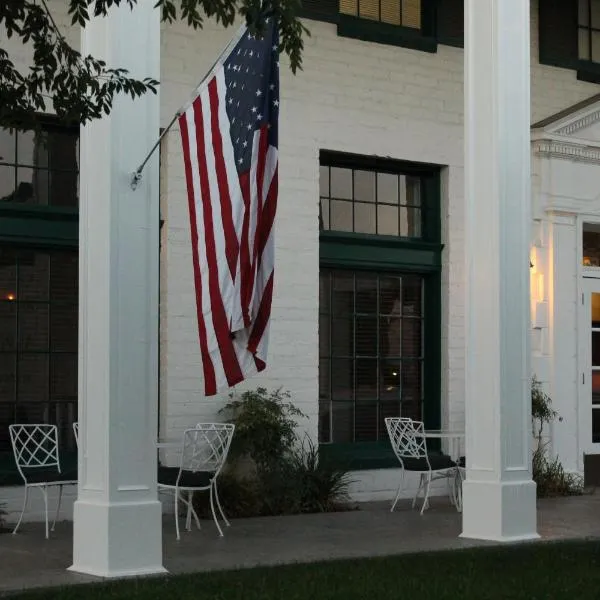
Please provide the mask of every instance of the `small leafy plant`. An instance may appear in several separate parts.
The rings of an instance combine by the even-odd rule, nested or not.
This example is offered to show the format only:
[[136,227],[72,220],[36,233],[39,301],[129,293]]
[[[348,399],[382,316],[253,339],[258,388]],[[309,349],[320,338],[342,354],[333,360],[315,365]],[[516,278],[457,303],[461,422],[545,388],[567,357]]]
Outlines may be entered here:
[[551,399],[543,390],[541,382],[534,376],[532,380],[531,392],[532,410],[532,430],[536,444],[532,459],[532,475],[537,487],[537,496],[542,497],[580,495],[583,491],[583,480],[580,475],[566,472],[558,457],[550,460],[547,453],[548,442],[543,441],[544,426],[548,425],[558,417],[558,413],[551,407]]

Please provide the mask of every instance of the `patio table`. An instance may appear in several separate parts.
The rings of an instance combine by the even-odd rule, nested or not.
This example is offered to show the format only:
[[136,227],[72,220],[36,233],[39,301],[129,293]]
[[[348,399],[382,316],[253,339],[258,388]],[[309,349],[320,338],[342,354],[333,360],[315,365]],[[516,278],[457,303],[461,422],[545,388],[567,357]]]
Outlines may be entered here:
[[458,512],[462,512],[462,473],[460,465],[460,443],[465,437],[465,432],[462,430],[425,430],[425,438],[432,439],[448,440],[450,448],[449,447],[450,456],[457,464],[452,489],[451,500]]

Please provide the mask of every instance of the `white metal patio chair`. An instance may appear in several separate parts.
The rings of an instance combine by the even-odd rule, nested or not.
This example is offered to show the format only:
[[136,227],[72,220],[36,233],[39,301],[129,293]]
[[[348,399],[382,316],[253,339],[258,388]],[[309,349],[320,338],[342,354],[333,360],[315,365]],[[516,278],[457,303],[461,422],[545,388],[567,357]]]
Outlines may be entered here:
[[72,426],[75,440],[77,448],[79,447],[79,426],[78,422],[73,422]]
[[21,523],[26,509],[30,488],[36,488],[40,490],[43,496],[45,509],[45,536],[49,539],[48,514],[48,487],[58,487],[59,493],[56,513],[52,526],[53,532],[60,512],[63,487],[67,485],[77,485],[77,472],[61,472],[58,444],[58,431],[56,425],[42,424],[14,424],[9,426],[9,430],[15,463],[25,485],[25,493],[22,512],[12,534],[16,534]]
[[[173,490],[175,501],[174,505],[177,540],[180,540],[179,515],[179,502],[183,502],[187,507],[186,529],[191,531],[191,521],[192,515],[199,530],[200,522],[192,504],[194,491],[209,491],[212,515],[221,537],[223,533],[216,514],[215,503],[225,524],[230,526],[220,503],[217,487],[217,479],[225,463],[233,437],[235,428],[234,424],[212,423],[199,423],[195,428],[184,431],[180,464],[178,467],[169,467],[159,466],[158,473],[158,491]],[[187,491],[187,498],[182,495]]]
[[393,450],[401,465],[401,479],[396,496],[390,511],[393,512],[404,488],[405,471],[420,473],[420,483],[412,503],[413,509],[422,489],[424,498],[420,514],[428,507],[430,486],[432,482],[438,479],[448,479],[449,484],[455,485],[455,480],[457,465],[449,456],[441,454],[428,454],[424,426],[422,422],[413,420],[409,418],[393,417],[384,419]]

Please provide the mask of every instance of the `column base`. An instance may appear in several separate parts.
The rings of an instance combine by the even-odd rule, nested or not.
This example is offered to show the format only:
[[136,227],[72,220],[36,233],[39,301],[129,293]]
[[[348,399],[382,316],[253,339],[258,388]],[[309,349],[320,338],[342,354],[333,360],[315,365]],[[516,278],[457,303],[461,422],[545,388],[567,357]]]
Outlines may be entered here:
[[162,506],[158,500],[139,502],[115,503],[107,503],[85,500],[79,500],[74,503],[73,564],[68,570],[89,575],[106,578],[122,578],[167,573],[162,563]]
[[463,484],[463,533],[459,536],[463,538],[504,542],[512,542],[538,539],[537,526],[537,514],[536,485],[533,481],[507,482],[493,482],[469,481],[467,473],[467,479]]

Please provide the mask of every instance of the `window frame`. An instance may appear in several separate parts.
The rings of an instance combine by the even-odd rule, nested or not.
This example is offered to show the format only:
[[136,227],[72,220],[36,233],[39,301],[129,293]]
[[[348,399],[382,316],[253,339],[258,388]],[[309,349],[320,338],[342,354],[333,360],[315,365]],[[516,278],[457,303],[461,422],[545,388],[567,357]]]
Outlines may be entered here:
[[[441,240],[441,166],[432,164],[416,163],[321,150],[319,165],[375,171],[381,170],[422,177],[422,204],[424,208],[423,239],[414,239],[321,230],[319,237],[319,268],[372,271],[379,273],[415,273],[424,277],[423,335],[424,357],[427,373],[423,385],[423,419],[427,428],[439,429],[441,422],[441,258],[443,247]],[[389,443],[385,440],[377,442],[341,443],[325,443],[319,445],[321,455],[350,470],[397,468],[398,464]]]

